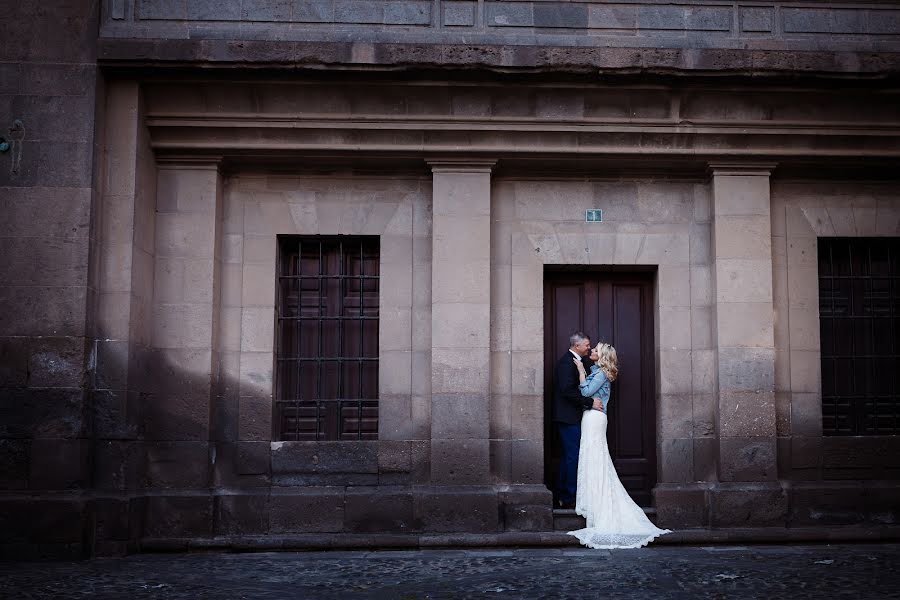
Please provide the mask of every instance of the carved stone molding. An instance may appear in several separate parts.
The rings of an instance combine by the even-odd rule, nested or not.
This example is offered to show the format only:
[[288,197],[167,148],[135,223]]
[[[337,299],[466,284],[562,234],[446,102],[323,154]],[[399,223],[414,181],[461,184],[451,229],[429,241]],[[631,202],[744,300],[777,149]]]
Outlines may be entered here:
[[490,173],[497,164],[497,160],[493,159],[486,159],[459,157],[441,157],[443,158],[426,159],[426,163],[431,167],[433,173]]
[[102,11],[101,39],[168,39],[175,48],[181,40],[260,40],[260,32],[268,32],[269,39],[291,42],[342,41],[375,44],[459,45],[458,52],[465,54],[465,46],[519,46],[614,47],[864,51],[896,51],[900,36],[900,10],[895,3],[884,0],[802,3],[784,0],[724,2],[717,0],[693,0],[675,4],[662,0],[632,0],[627,2],[527,0],[515,1],[436,0],[366,1],[326,0],[306,3],[174,2],[163,0],[109,0]]
[[168,169],[214,170],[221,170],[223,157],[219,155],[192,154],[186,153],[184,154],[162,154],[157,157],[156,163],[159,168]]
[[771,162],[764,162],[742,161],[715,161],[708,164],[710,173],[715,176],[746,176],[750,175],[769,176],[777,168],[777,163]]

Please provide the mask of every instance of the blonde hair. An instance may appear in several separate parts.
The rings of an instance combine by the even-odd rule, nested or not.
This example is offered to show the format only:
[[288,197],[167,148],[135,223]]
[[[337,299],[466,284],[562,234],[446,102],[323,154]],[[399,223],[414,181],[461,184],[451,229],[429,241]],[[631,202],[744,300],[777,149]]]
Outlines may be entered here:
[[596,363],[605,374],[610,381],[615,381],[618,374],[618,360],[616,350],[612,345],[605,343],[600,343],[596,348],[599,357]]

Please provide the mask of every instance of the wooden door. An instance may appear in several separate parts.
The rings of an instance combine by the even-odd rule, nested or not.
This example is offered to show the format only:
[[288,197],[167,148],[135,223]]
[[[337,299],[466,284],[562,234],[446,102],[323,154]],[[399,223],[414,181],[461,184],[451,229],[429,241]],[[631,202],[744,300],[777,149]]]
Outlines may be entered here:
[[651,491],[656,482],[656,424],[654,365],[653,285],[654,273],[648,272],[590,271],[582,269],[577,271],[546,272],[544,286],[545,332],[545,444],[545,482],[552,490],[555,485],[559,454],[558,434],[552,421],[553,373],[557,359],[568,349],[568,337],[573,332],[582,331],[591,337],[592,346],[601,340],[610,343],[616,348],[620,366],[619,377],[613,385],[609,413],[608,442],[617,472],[632,498],[641,506],[651,507]]

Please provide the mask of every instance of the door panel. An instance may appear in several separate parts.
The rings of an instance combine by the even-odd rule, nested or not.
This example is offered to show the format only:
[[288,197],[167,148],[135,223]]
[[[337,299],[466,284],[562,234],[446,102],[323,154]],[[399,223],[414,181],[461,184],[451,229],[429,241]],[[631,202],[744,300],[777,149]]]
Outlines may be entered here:
[[544,288],[545,332],[545,441],[550,446],[546,449],[545,480],[550,488],[554,487],[559,454],[558,436],[552,420],[553,372],[557,359],[567,350],[569,334],[580,330],[591,336],[592,344],[602,340],[613,344],[617,350],[620,366],[619,378],[613,383],[609,414],[608,442],[616,469],[624,485],[636,502],[643,506],[651,506],[651,491],[656,482],[655,423],[656,419],[653,355],[653,273],[629,273],[584,270],[577,272],[546,272]]

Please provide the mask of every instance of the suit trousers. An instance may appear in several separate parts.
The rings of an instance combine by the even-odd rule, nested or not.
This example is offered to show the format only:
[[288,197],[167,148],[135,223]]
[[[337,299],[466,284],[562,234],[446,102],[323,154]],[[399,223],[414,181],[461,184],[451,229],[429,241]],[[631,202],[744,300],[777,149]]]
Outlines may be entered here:
[[576,497],[577,475],[581,430],[580,424],[567,424],[557,422],[561,445],[561,456],[558,471],[557,494],[560,501],[564,503],[574,503]]

